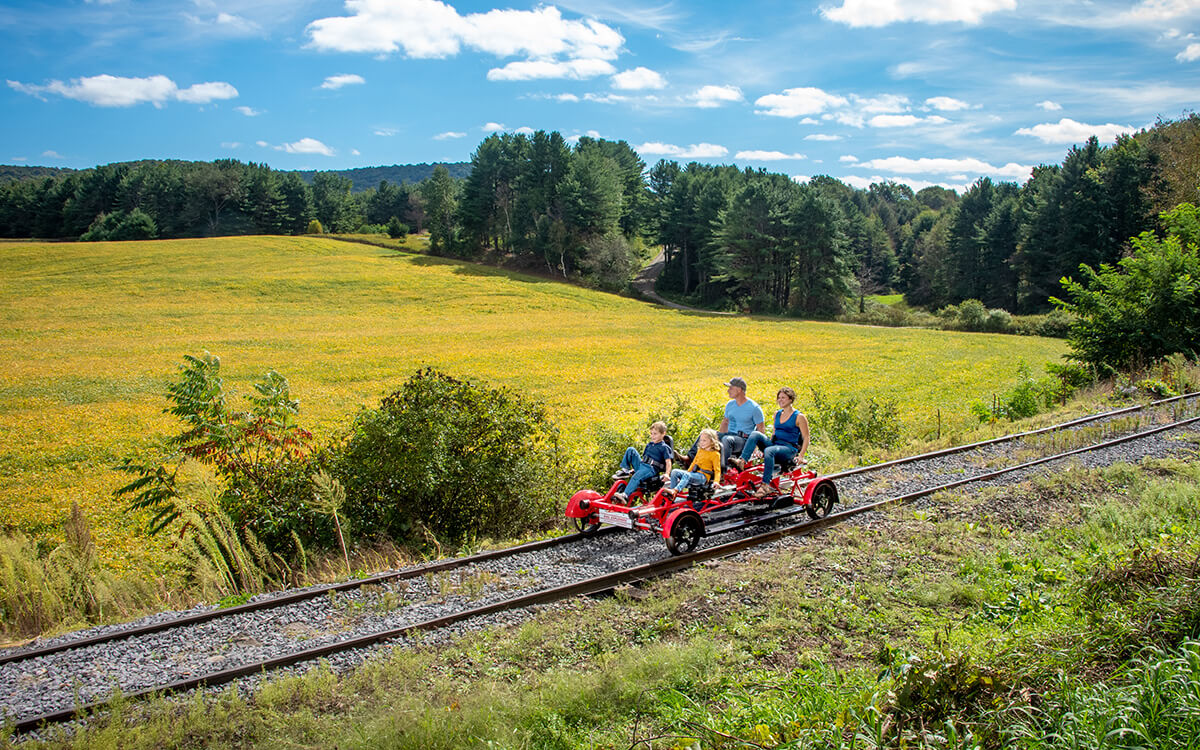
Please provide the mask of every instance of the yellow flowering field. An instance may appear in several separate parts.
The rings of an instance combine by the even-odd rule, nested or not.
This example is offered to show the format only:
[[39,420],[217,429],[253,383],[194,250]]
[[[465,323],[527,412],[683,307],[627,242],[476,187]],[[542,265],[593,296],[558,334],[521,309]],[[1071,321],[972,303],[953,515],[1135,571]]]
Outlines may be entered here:
[[546,403],[569,440],[584,441],[597,423],[624,424],[679,395],[705,408],[725,401],[723,382],[735,374],[748,378],[751,396],[770,406],[777,386],[793,385],[806,403],[807,388],[896,398],[909,430],[929,429],[940,407],[947,428],[973,423],[968,405],[1013,386],[1018,361],[1026,360],[1036,373],[1067,350],[1062,340],[729,317],[665,310],[634,300],[482,266],[314,237],[249,237],[124,243],[0,243],[0,471],[0,523],[5,529],[52,534],[75,499],[90,513],[105,561],[116,569],[152,552],[126,523],[110,493],[124,478],[110,469],[127,450],[174,427],[162,413],[164,388],[185,353],[211,352],[220,356],[227,383],[242,393],[270,367],[286,375],[301,403],[301,422],[323,435],[347,423],[356,410],[398,387],[416,368],[428,365],[462,376],[519,389]]

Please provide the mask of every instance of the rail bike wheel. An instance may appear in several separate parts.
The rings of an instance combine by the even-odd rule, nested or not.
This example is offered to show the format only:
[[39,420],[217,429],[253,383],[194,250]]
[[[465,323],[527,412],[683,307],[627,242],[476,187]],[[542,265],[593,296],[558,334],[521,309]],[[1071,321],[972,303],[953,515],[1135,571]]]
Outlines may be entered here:
[[676,519],[672,526],[670,535],[666,539],[666,544],[669,551],[674,555],[686,554],[696,549],[703,534],[703,524],[699,516],[689,513]]
[[814,491],[810,503],[806,508],[808,514],[813,520],[827,517],[838,497],[836,487],[830,482],[823,482]]
[[591,535],[600,529],[600,524],[595,514],[584,517],[577,517],[573,519],[578,532],[585,535]]

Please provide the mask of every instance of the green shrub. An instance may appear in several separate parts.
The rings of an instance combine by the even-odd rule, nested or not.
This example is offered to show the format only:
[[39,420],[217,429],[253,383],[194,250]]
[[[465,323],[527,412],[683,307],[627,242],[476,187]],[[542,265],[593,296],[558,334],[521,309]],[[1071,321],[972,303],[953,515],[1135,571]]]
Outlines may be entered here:
[[958,307],[957,324],[961,329],[971,331],[981,331],[986,329],[988,321],[988,312],[983,303],[975,299],[969,299],[962,302]]
[[392,216],[386,226],[386,232],[392,239],[401,239],[410,233],[410,228],[405,224],[400,221],[398,217]]
[[[1065,399],[1064,394],[1074,391],[1061,380],[1048,379],[1038,380],[1033,377],[1029,365],[1023,361],[1018,366],[1018,384],[1001,398],[994,399],[991,406],[977,401],[971,407],[972,413],[979,418],[980,422],[995,422],[1001,419],[1012,421],[1031,417],[1039,413],[1044,406],[1049,406],[1059,399]],[[1077,375],[1072,369],[1071,377]]]
[[1197,224],[1200,211],[1193,205],[1185,203],[1161,215],[1168,232],[1164,238],[1148,231],[1131,240],[1134,252],[1114,266],[1102,264],[1098,271],[1086,265],[1080,265],[1081,282],[1066,277],[1062,282],[1068,301],[1051,298],[1054,303],[1075,316],[1069,336],[1073,359],[1109,371],[1144,367],[1168,355],[1181,353],[1193,360],[1200,351],[1200,258],[1191,227]]
[[130,241],[154,239],[158,234],[157,226],[152,217],[138,207],[129,212],[118,212],[98,215],[87,231],[79,238],[83,241]]
[[380,224],[363,224],[355,230],[355,234],[361,234],[384,235],[388,234],[387,226]]
[[869,448],[891,448],[898,444],[902,427],[898,414],[898,406],[894,400],[879,400],[872,396],[863,401],[854,396],[835,398],[828,397],[820,389],[812,388],[813,406],[808,414],[815,441],[829,441],[841,451],[859,451]]
[[482,535],[499,536],[527,530],[559,510],[546,490],[555,468],[557,433],[541,405],[517,394],[458,379],[430,368],[415,373],[399,390],[384,398],[379,407],[359,412],[348,440],[330,450],[331,471],[345,488],[347,499],[343,514],[353,530],[362,535],[387,534],[398,540],[419,540],[425,528],[440,539],[454,543]]
[[988,311],[984,329],[991,332],[1006,333],[1012,332],[1013,328],[1013,315],[1002,309],[992,309]]
[[312,219],[308,224],[306,228],[306,234],[323,234],[324,230],[320,221],[316,219]]

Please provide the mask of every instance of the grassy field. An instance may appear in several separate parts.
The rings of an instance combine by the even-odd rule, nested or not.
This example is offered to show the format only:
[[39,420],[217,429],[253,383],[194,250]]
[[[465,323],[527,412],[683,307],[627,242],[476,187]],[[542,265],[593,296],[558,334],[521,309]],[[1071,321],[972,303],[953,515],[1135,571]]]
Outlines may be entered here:
[[242,392],[270,367],[285,375],[302,403],[301,421],[325,437],[348,422],[355,410],[398,387],[415,369],[426,365],[524,391],[548,404],[555,419],[574,444],[584,444],[599,424],[629,425],[681,395],[702,408],[724,402],[723,381],[736,374],[748,378],[751,396],[768,405],[777,386],[793,385],[806,403],[809,385],[829,391],[896,398],[910,434],[931,430],[940,408],[947,429],[965,429],[976,422],[967,407],[1013,385],[1019,359],[1037,371],[1066,351],[1062,340],[723,317],[668,311],[637,301],[467,263],[397,253],[385,248],[312,237],[250,237],[156,242],[0,245],[0,456],[0,526],[51,538],[74,500],[90,514],[103,560],[116,569],[159,553],[136,536],[110,495],[123,478],[110,468],[130,450],[174,426],[162,412],[164,386],[185,353],[211,352],[220,356],[227,382]]

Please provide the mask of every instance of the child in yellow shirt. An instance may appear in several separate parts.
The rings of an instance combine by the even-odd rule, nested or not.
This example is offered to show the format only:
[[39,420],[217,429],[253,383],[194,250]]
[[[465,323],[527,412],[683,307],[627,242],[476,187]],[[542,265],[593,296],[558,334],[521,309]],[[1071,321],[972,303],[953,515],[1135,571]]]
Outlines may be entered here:
[[703,485],[709,482],[719,482],[721,477],[721,449],[717,432],[712,429],[706,429],[701,432],[696,456],[687,470],[679,469],[671,470],[669,486],[664,492],[672,496],[689,485]]

